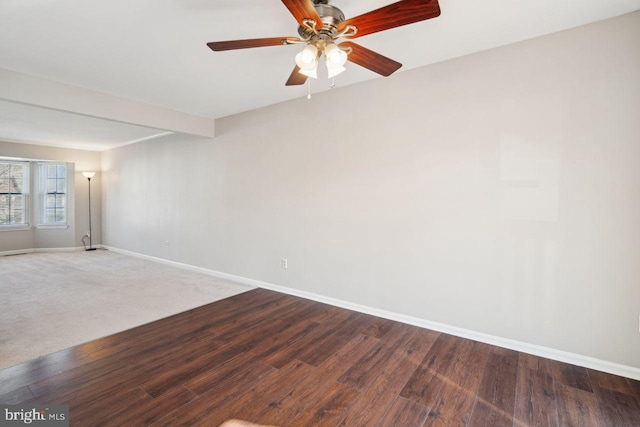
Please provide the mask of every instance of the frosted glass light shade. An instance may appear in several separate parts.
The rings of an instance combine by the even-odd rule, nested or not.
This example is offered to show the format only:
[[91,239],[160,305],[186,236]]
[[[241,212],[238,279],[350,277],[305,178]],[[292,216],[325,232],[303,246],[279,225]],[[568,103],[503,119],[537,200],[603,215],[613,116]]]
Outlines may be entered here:
[[328,78],[332,78],[346,70],[344,66],[347,60],[347,56],[346,52],[342,50],[336,45],[332,43],[332,44],[327,45],[324,52],[325,62],[328,72]]
[[95,176],[95,172],[82,172],[83,175],[88,178],[91,178]]
[[346,63],[347,59],[347,54],[336,45],[337,44],[331,44],[327,45],[324,51],[325,55],[325,60],[328,67],[337,67],[342,66]]
[[317,63],[317,49],[315,45],[307,44],[304,49],[295,56],[295,60],[297,65],[302,69],[307,69],[313,66]]
[[300,68],[299,72],[303,74],[313,78],[317,78],[317,68],[318,64],[317,55],[318,52],[316,46],[311,44],[307,44],[304,49],[295,56],[296,65]]
[[346,70],[346,68],[342,66],[333,66],[331,67],[327,66],[328,72],[328,78],[332,78]]
[[299,73],[315,79],[317,79],[317,68],[313,68],[308,70],[301,69],[300,68]]

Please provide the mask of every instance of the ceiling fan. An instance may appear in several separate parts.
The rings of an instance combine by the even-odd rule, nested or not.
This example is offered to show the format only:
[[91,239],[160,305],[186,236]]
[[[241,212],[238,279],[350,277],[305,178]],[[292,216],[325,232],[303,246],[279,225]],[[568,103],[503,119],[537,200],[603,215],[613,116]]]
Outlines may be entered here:
[[[344,65],[348,60],[383,76],[389,76],[400,68],[402,64],[348,40],[397,27],[433,18],[440,15],[438,0],[402,0],[347,20],[342,11],[336,7],[329,4],[329,0],[281,0],[299,23],[298,33],[301,37],[279,37],[211,42],[207,44],[213,51],[219,51],[293,44],[305,44],[304,49],[295,56],[296,65],[286,83],[287,86],[304,84],[309,77],[317,78],[318,61],[324,52],[329,79],[345,70]],[[341,38],[348,39],[338,44],[335,42]]]

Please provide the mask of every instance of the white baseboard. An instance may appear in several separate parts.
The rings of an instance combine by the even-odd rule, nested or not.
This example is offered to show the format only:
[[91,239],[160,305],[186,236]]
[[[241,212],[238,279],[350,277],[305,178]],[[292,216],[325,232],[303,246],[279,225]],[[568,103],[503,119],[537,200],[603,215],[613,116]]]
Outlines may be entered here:
[[234,281],[254,287],[267,289],[335,306],[436,331],[493,345],[550,359],[629,378],[640,381],[640,368],[632,367],[573,353],[542,346],[505,338],[407,315],[393,312],[321,295],[221,272],[116,248],[103,245],[105,249],[201,273]]
[[172,266],[187,270],[233,281],[251,286],[253,288],[258,288],[262,282],[255,280],[216,271],[187,264],[169,260],[122,249],[117,248],[106,245],[102,245],[103,248],[114,252],[132,256]]
[[[68,252],[83,251],[86,249],[83,247],[64,247],[60,248],[33,248],[17,250],[5,251],[0,252],[0,256],[17,255],[22,254],[35,253],[58,252]],[[93,245],[97,248],[101,247],[101,245]]]
[[16,250],[4,251],[0,252],[0,256],[18,255],[23,254],[31,253],[35,252],[35,249],[24,249],[20,250]]

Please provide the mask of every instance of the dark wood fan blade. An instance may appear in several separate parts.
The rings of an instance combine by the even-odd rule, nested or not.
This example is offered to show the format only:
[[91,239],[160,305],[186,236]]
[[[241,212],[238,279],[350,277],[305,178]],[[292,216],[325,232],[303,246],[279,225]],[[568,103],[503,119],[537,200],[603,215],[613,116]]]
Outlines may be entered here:
[[417,22],[433,18],[440,15],[440,8],[437,0],[403,0],[344,21],[338,25],[338,30],[341,31],[348,25],[353,25],[358,29],[357,33],[353,38]]
[[290,76],[286,83],[286,86],[298,85],[302,85],[303,84],[307,81],[308,77],[306,75],[299,73],[300,68],[296,65]]
[[348,60],[352,62],[377,73],[384,76],[389,76],[400,68],[402,64],[375,52],[349,41],[346,41],[340,44],[340,47],[348,47],[352,48],[352,52],[348,56]]
[[323,25],[320,17],[315,9],[311,0],[282,0],[282,1],[292,14],[300,25],[303,25],[303,19],[310,19],[314,20],[316,24],[315,27],[317,29],[322,29]]
[[214,51],[220,51],[240,49],[284,45],[289,41],[299,41],[300,39],[296,37],[277,37],[275,38],[266,38],[254,39],[238,40],[215,42],[206,43],[208,44],[206,45]]

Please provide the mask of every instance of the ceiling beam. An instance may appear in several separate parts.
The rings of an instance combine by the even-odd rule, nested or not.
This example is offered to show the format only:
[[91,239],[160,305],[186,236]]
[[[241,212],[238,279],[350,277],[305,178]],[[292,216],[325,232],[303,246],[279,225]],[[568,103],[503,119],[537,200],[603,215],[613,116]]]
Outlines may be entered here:
[[0,99],[45,108],[153,128],[171,132],[176,132],[207,137],[215,137],[215,120],[211,118],[205,118],[148,104],[37,77],[27,75],[4,69],[0,69]]

